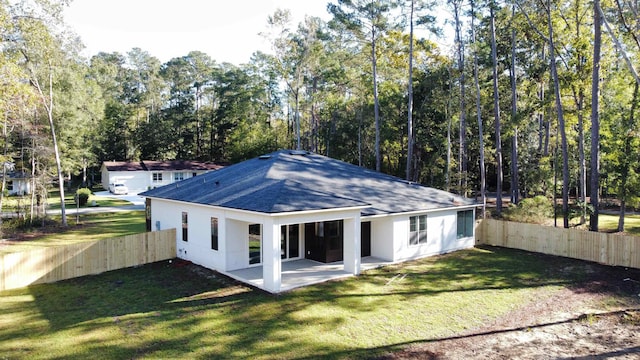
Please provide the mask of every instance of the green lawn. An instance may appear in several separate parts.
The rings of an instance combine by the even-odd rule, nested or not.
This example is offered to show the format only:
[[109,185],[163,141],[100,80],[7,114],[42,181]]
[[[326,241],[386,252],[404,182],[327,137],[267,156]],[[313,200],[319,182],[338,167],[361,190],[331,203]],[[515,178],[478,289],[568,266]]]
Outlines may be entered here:
[[[618,224],[619,216],[617,215],[599,213],[599,231],[604,232],[616,232]],[[635,215],[625,214],[625,233],[632,235],[640,236],[640,215]],[[588,231],[589,220],[587,216],[585,224],[581,225],[580,224],[579,218],[574,218],[570,220],[570,227],[577,227],[586,231]],[[557,226],[562,227],[563,221],[562,213],[557,215]],[[553,226],[553,218],[552,218],[544,225]]]
[[[599,214],[599,231],[617,231],[619,216],[613,215],[603,214]],[[640,236],[640,215],[633,215],[625,214],[625,232],[633,235]]]
[[11,245],[0,246],[0,253],[15,252],[27,250],[36,247],[40,247],[55,246],[80,242],[111,238],[132,234],[141,233],[146,231],[144,211],[130,211],[107,213],[80,214],[80,221],[77,225],[75,221],[76,217],[72,210],[67,213],[69,227],[64,231],[60,231],[48,233],[39,233],[34,231],[31,234],[36,237],[27,241],[18,241]]
[[[399,349],[407,344],[450,336],[486,323],[514,309],[548,296],[593,272],[593,264],[500,248],[485,248],[457,252],[369,271],[358,277],[316,285],[275,296],[240,285],[207,271],[196,273],[179,261],[158,263],[60,282],[0,292],[0,358],[58,359],[203,358],[278,358],[299,359],[322,358],[366,358]],[[610,304],[618,301],[615,294],[610,294]]]
[[[31,200],[30,196],[6,196],[3,200],[3,212],[16,212],[19,208],[21,213],[25,213],[28,209]],[[97,197],[92,194],[89,198],[86,207],[95,206],[105,207],[134,205],[132,203],[115,197]],[[51,191],[48,195],[47,203],[49,210],[57,210],[61,209],[59,191]],[[75,191],[65,192],[65,206],[68,211],[71,211],[76,208],[75,198]]]
[[[94,206],[91,204],[95,201],[95,205],[104,207],[111,206],[123,206],[134,205],[127,201],[113,197],[97,197],[92,194],[89,198],[86,207]],[[58,191],[51,191],[49,195],[48,201],[49,209],[60,209],[60,197]],[[65,193],[65,206],[68,211],[70,211],[76,208],[75,198],[75,191],[69,191]]]

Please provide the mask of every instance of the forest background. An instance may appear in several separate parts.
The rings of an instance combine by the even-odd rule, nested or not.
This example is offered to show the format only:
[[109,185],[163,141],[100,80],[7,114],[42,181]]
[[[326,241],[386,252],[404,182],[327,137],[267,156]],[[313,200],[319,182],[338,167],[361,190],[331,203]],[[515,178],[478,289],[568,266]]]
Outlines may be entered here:
[[[270,41],[271,52],[256,51],[247,64],[216,63],[208,54],[196,50],[163,63],[143,49],[133,48],[125,54],[100,52],[88,59],[81,56],[82,42],[65,24],[61,13],[69,0],[0,0],[0,139],[4,195],[9,164],[32,180],[32,204],[45,197],[53,180],[64,198],[64,184],[77,177],[85,185],[104,160],[181,159],[233,163],[281,148],[304,149],[417,182],[479,199],[485,206],[488,192],[509,195],[513,204],[536,196],[559,201],[565,228],[574,214],[596,232],[600,198],[615,199],[620,211],[619,231],[623,231],[626,207],[637,207],[640,199],[640,150],[637,65],[640,58],[640,18],[637,0],[513,0],[509,1],[455,0],[340,0],[327,4],[330,21],[308,16],[296,25],[285,8],[266,17],[264,37]],[[443,48],[432,38],[452,34],[452,47]],[[502,216],[502,197],[498,195],[490,216]],[[446,33],[437,23],[451,28]]]

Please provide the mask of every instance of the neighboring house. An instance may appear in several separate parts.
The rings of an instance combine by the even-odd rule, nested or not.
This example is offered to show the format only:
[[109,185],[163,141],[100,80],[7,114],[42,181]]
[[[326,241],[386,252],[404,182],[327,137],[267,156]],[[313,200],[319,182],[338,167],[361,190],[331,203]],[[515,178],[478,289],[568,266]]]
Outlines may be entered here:
[[102,184],[105,189],[109,189],[109,184],[120,183],[125,183],[130,193],[137,193],[176,182],[222,168],[222,166],[217,164],[205,162],[176,160],[172,161],[156,161],[145,160],[137,162],[103,162],[101,169],[102,177]]
[[[4,171],[6,175],[5,191],[9,195],[20,195],[18,196],[26,195],[31,193],[31,175],[25,172],[15,170],[15,163],[7,161],[0,163],[0,171],[4,166]],[[2,170],[0,172],[0,177],[2,177]]]
[[195,178],[142,193],[147,199],[147,226],[156,230],[176,227],[178,257],[227,274],[240,269],[262,267],[259,287],[274,293],[281,291],[283,271],[282,264],[291,260],[310,259],[320,263],[342,262],[343,270],[354,275],[360,274],[362,258],[372,257],[389,262],[397,262],[474,247],[474,216],[475,202],[447,192],[411,183],[401,179],[319,155],[301,151],[282,150],[233,165]]
[[7,173],[6,190],[9,195],[26,195],[31,193],[31,175],[23,172],[17,171],[12,171]]

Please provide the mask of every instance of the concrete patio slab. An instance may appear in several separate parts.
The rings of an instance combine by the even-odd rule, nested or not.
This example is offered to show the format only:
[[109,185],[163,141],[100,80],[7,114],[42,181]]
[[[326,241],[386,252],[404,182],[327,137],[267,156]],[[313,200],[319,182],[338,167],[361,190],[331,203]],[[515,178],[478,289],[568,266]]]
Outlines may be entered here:
[[[307,259],[300,259],[291,261],[283,262],[281,268],[281,292],[288,291],[297,288],[336,279],[353,276],[351,273],[344,271],[344,266],[342,261],[330,263],[322,263]],[[228,272],[224,274],[237,280],[251,285],[264,290],[263,273],[263,266],[257,266]],[[362,271],[371,269],[386,265],[392,264],[392,262],[369,256],[361,259],[361,269]]]

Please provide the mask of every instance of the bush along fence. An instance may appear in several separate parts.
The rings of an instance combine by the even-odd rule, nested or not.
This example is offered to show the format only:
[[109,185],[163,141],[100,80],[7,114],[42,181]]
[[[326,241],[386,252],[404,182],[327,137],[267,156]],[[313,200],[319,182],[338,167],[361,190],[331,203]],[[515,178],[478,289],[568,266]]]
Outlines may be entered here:
[[52,282],[129,267],[175,258],[176,254],[176,229],[167,230],[137,234],[116,238],[84,242],[62,246],[40,248],[23,252],[0,254],[0,290],[5,290],[23,287],[35,284]]
[[568,229],[531,224],[485,219],[480,222],[476,229],[476,243],[512,248],[597,262],[602,264],[635,268],[640,268],[640,237],[634,236],[585,231],[584,230]]

